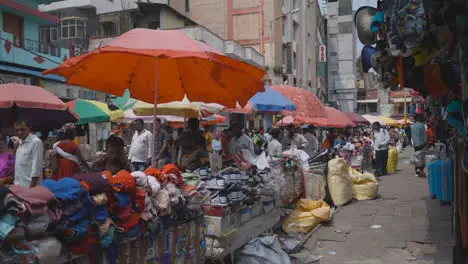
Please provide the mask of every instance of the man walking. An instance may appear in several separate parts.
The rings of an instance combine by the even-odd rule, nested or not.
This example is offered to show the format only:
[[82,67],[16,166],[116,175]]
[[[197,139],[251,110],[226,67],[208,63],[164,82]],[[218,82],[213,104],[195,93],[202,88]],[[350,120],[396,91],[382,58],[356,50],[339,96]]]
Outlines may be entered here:
[[129,159],[131,163],[131,171],[143,171],[151,164],[152,150],[151,146],[152,140],[152,133],[144,128],[144,123],[142,119],[138,119],[132,122],[132,126],[135,131],[131,143],[129,153]]
[[26,121],[16,121],[14,125],[18,138],[12,138],[14,144],[16,149],[15,169],[14,178],[14,184],[19,185],[25,188],[31,188],[37,186],[42,179],[42,173],[44,160],[43,159],[43,144],[40,138],[32,134],[31,135],[31,130]]
[[415,162],[415,167],[416,177],[424,176],[424,166],[425,168],[424,160],[424,156],[421,152],[426,146],[427,142],[426,129],[423,123],[424,117],[422,114],[416,114],[414,118],[415,118],[415,123],[411,127],[411,138],[412,144],[414,148],[415,154],[418,158],[418,162]]
[[381,127],[380,123],[376,122],[373,125],[373,146],[375,153],[376,167],[375,176],[383,176],[387,175],[387,170],[388,150],[388,146],[390,138],[387,130]]

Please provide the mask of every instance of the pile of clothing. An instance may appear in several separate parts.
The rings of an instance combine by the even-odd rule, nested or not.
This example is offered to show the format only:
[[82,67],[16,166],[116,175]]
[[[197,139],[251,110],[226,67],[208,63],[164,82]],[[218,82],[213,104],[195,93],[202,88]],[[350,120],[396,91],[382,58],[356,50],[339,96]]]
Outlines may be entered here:
[[151,168],[144,172],[129,173],[126,169],[113,174],[108,171],[100,173],[81,173],[56,181],[47,179],[41,182],[41,185],[30,189],[26,189],[16,185],[8,187],[0,186],[0,240],[5,242],[0,252],[2,259],[11,259],[10,263],[44,263],[48,261],[52,263],[59,263],[59,258],[66,253],[70,255],[85,255],[94,256],[96,260],[106,251],[108,263],[117,263],[121,247],[126,239],[138,237],[145,233],[158,234],[162,230],[180,221],[184,222],[199,217],[201,213],[199,209],[195,212],[189,211],[186,206],[186,199],[183,190],[186,186],[178,169],[173,165],[167,165],[160,170]]

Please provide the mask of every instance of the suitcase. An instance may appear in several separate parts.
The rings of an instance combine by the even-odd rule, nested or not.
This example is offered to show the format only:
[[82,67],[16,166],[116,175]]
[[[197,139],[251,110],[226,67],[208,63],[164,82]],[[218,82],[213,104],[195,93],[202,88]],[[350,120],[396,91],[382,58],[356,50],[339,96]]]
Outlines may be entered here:
[[453,183],[451,170],[451,163],[450,159],[445,161],[438,160],[431,162],[428,166],[428,172],[429,180],[428,178],[429,186],[429,190],[431,195],[436,197],[440,201],[448,202],[452,201],[453,189]]

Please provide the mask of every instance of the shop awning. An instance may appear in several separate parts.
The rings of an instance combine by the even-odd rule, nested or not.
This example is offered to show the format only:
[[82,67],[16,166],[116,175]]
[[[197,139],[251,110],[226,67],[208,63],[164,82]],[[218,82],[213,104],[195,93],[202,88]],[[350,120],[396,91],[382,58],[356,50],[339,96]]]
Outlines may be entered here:
[[37,18],[46,24],[55,24],[59,23],[59,18],[55,16],[49,14],[27,6],[12,0],[1,0],[0,3],[8,12],[11,12],[21,16],[31,16]]
[[357,103],[378,103],[379,101],[379,99],[368,99],[364,100],[358,100]]
[[412,99],[412,97],[408,97],[404,98],[404,97],[402,98],[393,98],[391,99],[393,103],[404,103],[406,99],[406,103],[411,103]]
[[0,64],[0,70],[17,73],[25,74],[41,78],[48,79],[61,82],[66,82],[66,78],[56,75],[52,74],[42,75],[41,71],[27,69],[18,67]]

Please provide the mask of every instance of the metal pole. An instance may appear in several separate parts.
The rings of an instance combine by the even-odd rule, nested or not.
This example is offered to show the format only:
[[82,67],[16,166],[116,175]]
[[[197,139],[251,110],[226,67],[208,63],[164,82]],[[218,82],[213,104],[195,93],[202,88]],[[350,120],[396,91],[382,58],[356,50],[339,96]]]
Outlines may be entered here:
[[154,103],[153,124],[153,140],[152,145],[153,153],[151,163],[152,168],[157,168],[157,155],[156,151],[155,144],[159,129],[159,125],[157,121],[157,107],[158,91],[159,71],[159,67],[160,59],[156,58],[155,76],[154,97]]
[[300,24],[301,30],[301,46],[302,74],[302,87],[305,88],[307,87],[307,67],[308,61],[307,50],[307,38],[308,40],[307,31],[307,2],[309,1],[303,0],[302,1],[302,6],[301,8],[302,12],[300,13],[301,17],[301,26]]

